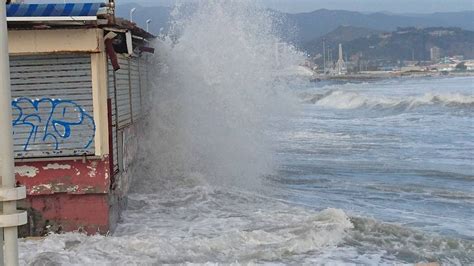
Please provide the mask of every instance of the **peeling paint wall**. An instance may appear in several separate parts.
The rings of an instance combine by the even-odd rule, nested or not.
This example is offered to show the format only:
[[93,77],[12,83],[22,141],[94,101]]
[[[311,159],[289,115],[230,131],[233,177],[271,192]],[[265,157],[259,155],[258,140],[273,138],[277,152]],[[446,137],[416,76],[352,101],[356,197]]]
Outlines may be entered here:
[[34,177],[39,173],[39,169],[37,167],[25,165],[21,165],[23,166],[16,166],[14,169],[15,174],[21,177],[33,178]]
[[67,160],[54,162],[46,161],[16,163],[15,169],[16,177],[18,183],[26,186],[28,196],[41,195],[46,195],[58,193],[79,194],[104,193],[105,194],[110,192],[110,169],[108,156],[104,156],[103,158],[90,160],[88,159]]
[[28,198],[19,204],[19,207],[28,211],[28,223],[18,229],[21,236],[43,236],[49,233],[59,233],[73,231],[78,231],[90,234],[106,234],[113,229],[111,226],[111,221],[109,217],[109,194],[97,194],[75,195],[61,193],[52,195],[41,195]]
[[[109,71],[103,45],[103,31],[98,29],[74,30],[62,31],[48,30],[9,32],[16,47],[10,47],[12,71],[12,103],[16,161],[15,172],[17,183],[26,186],[28,197],[23,203],[29,214],[28,235],[39,235],[52,232],[83,230],[88,233],[107,233],[119,219],[120,212],[126,204],[126,197],[132,181],[131,170],[139,152],[137,124],[143,116],[148,74],[146,60],[119,55],[123,69],[117,72]],[[111,101],[112,111],[107,110],[108,97]],[[70,43],[78,50],[72,52]],[[24,41],[33,38],[32,42]],[[118,165],[119,160],[122,170]]]

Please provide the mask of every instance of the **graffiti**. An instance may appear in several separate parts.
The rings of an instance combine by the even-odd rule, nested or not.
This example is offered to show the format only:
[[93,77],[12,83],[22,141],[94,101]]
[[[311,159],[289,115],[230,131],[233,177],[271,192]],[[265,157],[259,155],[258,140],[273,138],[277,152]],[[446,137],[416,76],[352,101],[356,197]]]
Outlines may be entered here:
[[45,98],[33,100],[29,98],[22,97],[12,101],[13,121],[13,128],[15,140],[20,141],[24,151],[26,151],[34,145],[39,145],[42,149],[46,146],[55,150],[63,149],[66,146],[78,149],[86,149],[90,147],[95,137],[95,125],[93,117],[86,112],[81,106],[73,101],[57,99]]

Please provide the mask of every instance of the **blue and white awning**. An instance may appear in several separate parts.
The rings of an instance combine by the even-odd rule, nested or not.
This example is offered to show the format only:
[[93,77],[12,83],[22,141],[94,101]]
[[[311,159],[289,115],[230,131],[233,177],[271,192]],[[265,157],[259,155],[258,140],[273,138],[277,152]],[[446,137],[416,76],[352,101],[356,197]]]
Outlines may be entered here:
[[7,5],[7,21],[14,21],[70,21],[79,20],[77,21],[93,20],[97,20],[97,15],[100,8],[106,5],[103,3],[71,3],[67,4],[11,4]]

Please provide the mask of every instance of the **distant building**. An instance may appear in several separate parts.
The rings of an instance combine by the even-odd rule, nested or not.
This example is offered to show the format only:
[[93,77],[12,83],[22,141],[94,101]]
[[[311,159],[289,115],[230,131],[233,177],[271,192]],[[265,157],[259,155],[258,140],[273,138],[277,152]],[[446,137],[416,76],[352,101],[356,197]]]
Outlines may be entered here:
[[474,71],[474,60],[467,60],[466,62],[465,60],[465,64],[466,66],[468,71]]
[[441,49],[438,47],[435,46],[430,49],[430,58],[432,62],[438,62],[441,57]]

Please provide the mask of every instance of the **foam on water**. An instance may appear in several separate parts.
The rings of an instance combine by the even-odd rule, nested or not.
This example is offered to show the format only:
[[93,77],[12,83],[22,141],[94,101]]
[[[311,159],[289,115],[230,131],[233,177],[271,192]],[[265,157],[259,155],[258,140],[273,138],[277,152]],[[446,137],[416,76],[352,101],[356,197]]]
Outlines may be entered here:
[[191,263],[221,263],[280,262],[285,259],[305,261],[307,253],[319,252],[342,243],[348,229],[352,228],[352,223],[343,211],[335,209],[328,209],[321,212],[312,211],[251,193],[215,188],[202,183],[200,177],[189,178],[178,180],[163,180],[151,185],[157,192],[153,193],[131,194],[128,210],[124,213],[123,219],[113,236],[95,236],[91,237],[75,233],[48,236],[46,239],[37,241],[21,241],[21,264],[42,265],[52,263],[67,265],[95,265],[112,264],[127,265]]
[[359,108],[386,109],[411,110],[419,107],[436,106],[473,109],[474,107],[474,96],[465,94],[455,93],[447,93],[439,94],[427,93],[418,96],[406,97],[382,97],[375,95],[370,96],[361,94],[355,91],[335,90],[331,90],[322,94],[308,95],[306,94],[302,95],[304,101],[315,104],[319,106],[340,109],[355,109]]
[[389,224],[384,224],[371,219],[356,217],[349,217],[341,210],[331,208],[319,212],[303,207],[250,193],[227,189],[223,190],[200,184],[199,178],[188,182],[180,180],[162,181],[156,193],[133,194],[130,199],[130,204],[116,233],[112,236],[88,236],[76,233],[51,235],[42,240],[20,241],[21,265],[123,265],[207,263],[237,264],[256,263],[298,263],[315,264],[328,263],[381,264],[427,262],[434,261],[456,264],[470,263],[474,248],[472,242],[430,236],[420,232]]
[[[316,112],[298,113],[296,97],[289,96],[289,88],[296,88],[293,79],[281,74],[301,61],[302,55],[288,47],[275,56],[275,45],[279,40],[274,31],[276,19],[265,10],[256,9],[251,0],[237,1],[201,1],[192,14],[180,5],[174,12],[173,32],[157,43],[156,75],[149,119],[143,122],[144,139],[140,140],[139,162],[132,167],[135,174],[129,205],[115,233],[110,236],[87,236],[76,233],[51,235],[41,240],[20,240],[20,264],[25,265],[109,265],[277,263],[286,264],[321,264],[325,263],[382,264],[429,262],[434,261],[450,264],[473,264],[474,247],[471,240],[422,232],[399,225],[353,215],[346,209],[360,207],[369,210],[376,207],[382,212],[401,214],[404,210],[391,210],[366,199],[370,196],[384,199],[381,190],[387,190],[392,197],[396,193],[412,193],[398,187],[356,178],[354,171],[384,175],[404,169],[411,174],[416,161],[410,165],[392,165],[390,171],[382,172],[371,156],[384,160],[381,154],[363,154],[365,147],[387,133],[374,130],[375,136],[358,132],[360,120],[341,119],[326,110],[344,106],[357,109],[365,105],[392,104],[407,100],[383,91],[380,95],[388,94],[386,99],[330,88],[314,101],[316,105],[303,105],[318,108]],[[458,193],[447,190],[423,188],[421,194],[456,200],[466,204],[473,202],[470,191]],[[436,94],[425,96],[411,95],[410,102],[456,103],[466,99],[464,95]],[[275,118],[286,127],[286,133],[274,129]],[[335,152],[337,159],[320,162],[310,156],[330,158]],[[383,147],[393,145],[393,135],[383,140]],[[452,174],[464,180],[471,172],[467,168],[465,176],[458,171]],[[276,152],[285,160],[286,166],[277,165]],[[287,125],[289,114],[300,116]],[[283,144],[277,149],[273,146],[275,138]],[[339,120],[352,122],[340,127]],[[421,217],[409,212],[417,221]],[[400,176],[393,175],[395,184]],[[381,123],[390,126],[390,120]]]

